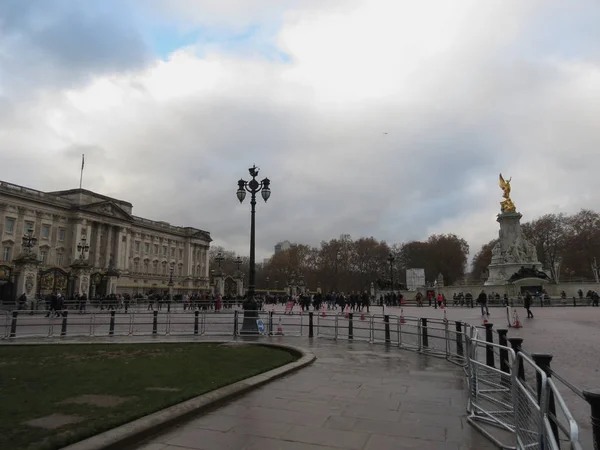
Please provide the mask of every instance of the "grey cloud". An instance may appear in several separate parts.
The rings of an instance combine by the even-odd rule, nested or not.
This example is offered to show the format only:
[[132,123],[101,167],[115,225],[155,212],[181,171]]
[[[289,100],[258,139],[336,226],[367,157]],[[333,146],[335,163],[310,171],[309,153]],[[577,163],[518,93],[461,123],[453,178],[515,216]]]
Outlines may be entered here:
[[123,11],[111,13],[109,6],[116,3],[110,0],[97,10],[92,4],[84,10],[79,3],[59,0],[37,1],[5,0],[0,3],[0,71],[3,88],[13,94],[17,91],[21,93],[38,88],[72,87],[85,81],[92,76],[141,68],[149,62],[149,53],[139,32],[120,15]]
[[[309,100],[283,103],[276,98],[280,84],[276,77],[248,87],[241,82],[225,94],[217,92],[160,102],[145,98],[131,108],[135,114],[122,114],[117,109],[104,116],[89,116],[94,122],[85,135],[90,142],[76,143],[54,161],[40,152],[32,174],[32,158],[11,155],[11,180],[47,191],[77,186],[79,153],[87,153],[84,186],[134,203],[134,214],[210,230],[216,243],[247,254],[250,219],[249,201],[240,206],[235,196],[238,178],[248,178],[247,168],[255,162],[272,181],[273,195],[267,204],[259,200],[257,216],[258,256],[268,256],[276,242],[285,239],[314,245],[347,232],[355,237],[370,235],[393,242],[426,238],[429,232],[449,220],[452,226],[443,230],[468,236],[480,235],[480,223],[472,225],[473,214],[489,211],[489,234],[482,233],[482,242],[470,242],[472,250],[498,235],[494,219],[501,196],[497,184],[498,171],[514,178],[515,203],[527,217],[546,207],[539,198],[564,196],[565,208],[577,208],[600,201],[593,185],[598,159],[596,144],[600,139],[596,125],[600,100],[594,94],[598,65],[582,69],[581,79],[540,57],[520,61],[517,42],[497,54],[482,57],[476,54],[462,55],[460,65],[438,75],[416,104],[400,99],[387,99],[320,109]],[[29,133],[44,130],[45,124],[33,121]],[[9,154],[0,142],[0,163],[5,164]],[[22,131],[15,140],[26,141]],[[576,172],[577,183],[568,182]],[[590,191],[586,199],[580,193]]]

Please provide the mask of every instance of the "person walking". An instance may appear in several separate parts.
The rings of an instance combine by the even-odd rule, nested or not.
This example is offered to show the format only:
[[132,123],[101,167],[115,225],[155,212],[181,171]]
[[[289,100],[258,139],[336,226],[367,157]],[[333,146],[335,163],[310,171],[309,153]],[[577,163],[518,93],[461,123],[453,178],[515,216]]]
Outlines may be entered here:
[[481,308],[482,316],[490,316],[489,311],[487,303],[488,299],[488,297],[484,290],[482,290],[478,297],[478,304],[479,302]]
[[530,309],[532,304],[532,296],[530,292],[528,291],[527,290],[525,295],[524,302],[524,308],[526,309],[527,313],[527,318],[534,318],[534,316],[531,311]]

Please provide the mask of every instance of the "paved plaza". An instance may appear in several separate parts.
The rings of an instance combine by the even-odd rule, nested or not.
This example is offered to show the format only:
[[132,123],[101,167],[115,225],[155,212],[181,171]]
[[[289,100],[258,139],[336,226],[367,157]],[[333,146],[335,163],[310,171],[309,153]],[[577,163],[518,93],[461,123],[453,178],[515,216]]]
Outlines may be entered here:
[[316,340],[309,344],[304,338],[272,338],[272,340],[308,347],[318,358],[313,365],[271,383],[205,415],[151,439],[136,450],[322,450],[345,449],[368,450],[404,449],[437,450],[483,450],[495,448],[465,421],[466,402],[465,377],[461,368],[441,359],[419,355],[415,353],[371,346],[365,343],[331,342],[324,340]]

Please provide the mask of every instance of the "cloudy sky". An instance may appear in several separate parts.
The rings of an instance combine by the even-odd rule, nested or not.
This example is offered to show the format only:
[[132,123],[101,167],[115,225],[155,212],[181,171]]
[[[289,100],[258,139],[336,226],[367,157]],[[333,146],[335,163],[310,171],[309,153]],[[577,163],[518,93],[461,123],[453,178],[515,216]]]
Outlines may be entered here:
[[269,203],[258,202],[256,251],[261,258],[269,255],[275,242],[286,239],[314,245],[344,233],[399,242],[425,238],[432,233],[457,233],[468,240],[474,253],[480,245],[495,237],[501,192],[497,184],[499,172],[513,179],[513,200],[526,221],[545,213],[599,207],[600,118],[600,3],[596,0],[145,0],[1,0],[0,5],[0,179],[42,190],[77,188],[82,152],[86,156],[83,187],[132,202],[136,215],[209,230],[217,244],[247,255],[249,231],[249,204],[236,201],[237,182],[254,162],[273,183]]

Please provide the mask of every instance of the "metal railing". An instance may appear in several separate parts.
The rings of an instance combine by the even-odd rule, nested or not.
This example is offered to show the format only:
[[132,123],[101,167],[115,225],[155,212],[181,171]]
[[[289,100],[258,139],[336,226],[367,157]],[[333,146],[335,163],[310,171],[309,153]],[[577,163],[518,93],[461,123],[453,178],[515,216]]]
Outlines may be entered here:
[[[264,334],[369,342],[373,344],[391,346],[445,359],[464,368],[468,380],[469,392],[467,408],[469,422],[498,446],[509,449],[582,450],[579,440],[579,428],[553,379],[561,382],[583,398],[584,394],[550,369],[551,356],[536,354],[530,356],[522,351],[522,338],[507,338],[505,329],[494,330],[492,323],[480,328],[461,321],[407,316],[371,314],[359,312],[315,311],[299,313],[281,313],[273,311],[257,311],[257,317],[264,323]],[[126,312],[112,310],[78,314],[63,310],[50,315],[45,311],[13,311],[0,314],[0,322],[4,339],[80,336],[84,337],[165,335],[176,336],[238,336],[242,330],[241,310],[219,312],[198,310],[178,311],[147,311],[134,309]],[[600,419],[593,411],[600,408],[586,397],[592,406],[592,420],[596,425],[593,441],[600,439],[600,433],[596,434]]]

